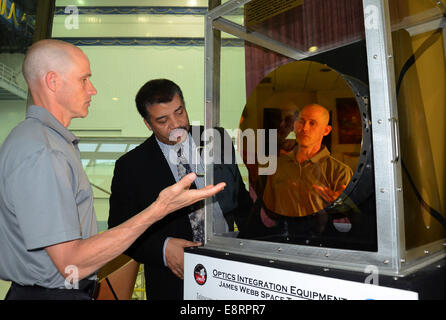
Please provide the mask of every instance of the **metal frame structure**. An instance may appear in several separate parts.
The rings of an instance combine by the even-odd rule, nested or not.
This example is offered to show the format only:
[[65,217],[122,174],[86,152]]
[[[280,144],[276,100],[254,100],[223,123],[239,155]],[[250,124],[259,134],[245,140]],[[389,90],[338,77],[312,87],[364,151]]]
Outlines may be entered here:
[[[212,206],[206,206],[206,249],[269,259],[272,264],[277,260],[312,265],[316,267],[340,269],[363,272],[370,265],[376,266],[381,274],[397,276],[404,276],[426,265],[434,262],[446,256],[446,239],[407,252],[405,245],[401,163],[399,156],[398,117],[397,108],[389,6],[387,0],[363,0],[369,76],[369,86],[374,155],[380,155],[379,164],[375,166],[375,186],[378,252],[358,251],[265,242],[216,236],[212,234]],[[245,28],[222,17],[252,0],[232,0],[208,12],[205,18],[205,128],[210,128],[218,125],[218,116],[220,112],[219,73],[213,73],[220,65],[220,51],[219,36],[215,31],[222,31],[299,61],[309,55],[256,32],[248,32]],[[213,167],[207,164],[205,178],[207,184],[213,184]]]

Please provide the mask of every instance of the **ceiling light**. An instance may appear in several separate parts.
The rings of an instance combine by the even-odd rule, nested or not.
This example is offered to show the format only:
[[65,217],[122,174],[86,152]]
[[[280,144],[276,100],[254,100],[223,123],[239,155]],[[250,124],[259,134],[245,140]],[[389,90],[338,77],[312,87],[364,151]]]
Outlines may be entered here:
[[139,23],[145,23],[149,22],[149,19],[146,17],[138,17],[137,20]]
[[291,131],[286,138],[286,140],[296,140],[296,136],[294,131]]

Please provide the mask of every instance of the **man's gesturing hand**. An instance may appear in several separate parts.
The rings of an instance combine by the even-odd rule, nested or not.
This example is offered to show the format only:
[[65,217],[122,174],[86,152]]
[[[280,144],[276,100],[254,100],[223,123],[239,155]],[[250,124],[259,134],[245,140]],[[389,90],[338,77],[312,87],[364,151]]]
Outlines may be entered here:
[[161,191],[156,202],[162,207],[164,215],[166,215],[183,207],[188,206],[196,202],[210,197],[223,190],[226,184],[222,182],[214,186],[213,185],[209,185],[201,189],[189,189],[196,177],[196,173],[190,173],[184,177],[177,183]]

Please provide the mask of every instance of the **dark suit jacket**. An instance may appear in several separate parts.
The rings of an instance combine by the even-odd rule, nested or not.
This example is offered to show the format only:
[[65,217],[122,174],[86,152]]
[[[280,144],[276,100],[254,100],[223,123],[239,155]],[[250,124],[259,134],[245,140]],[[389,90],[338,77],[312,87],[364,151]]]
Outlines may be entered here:
[[[108,223],[110,228],[119,225],[144,209],[154,202],[163,189],[175,183],[175,179],[153,134],[143,143],[117,160],[115,166],[111,189],[109,218]],[[183,299],[183,281],[176,277],[163,263],[163,247],[166,237],[174,237],[192,241],[192,231],[188,216],[191,208],[183,208],[167,216],[150,227],[134,243],[125,253],[145,266],[146,290],[149,299]],[[230,228],[234,226],[234,220],[241,231],[252,206],[251,200],[245,188],[237,166],[233,160],[232,164],[214,164],[214,184],[224,181],[227,185],[224,190],[216,195],[218,201]],[[235,153],[231,145],[231,152],[234,160]],[[200,141],[195,141],[196,145],[201,145]],[[225,132],[224,137],[231,139]],[[225,130],[219,129],[220,134]]]

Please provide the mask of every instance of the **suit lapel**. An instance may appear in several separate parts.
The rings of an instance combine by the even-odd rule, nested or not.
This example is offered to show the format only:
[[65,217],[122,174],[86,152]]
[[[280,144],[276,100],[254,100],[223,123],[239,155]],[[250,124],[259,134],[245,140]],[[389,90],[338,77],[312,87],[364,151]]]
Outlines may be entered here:
[[154,174],[154,176],[165,181],[165,185],[169,186],[175,184],[176,182],[169,165],[155,138],[154,134],[144,142],[143,148],[145,156],[147,160],[147,166],[150,166],[152,168],[146,168]]

